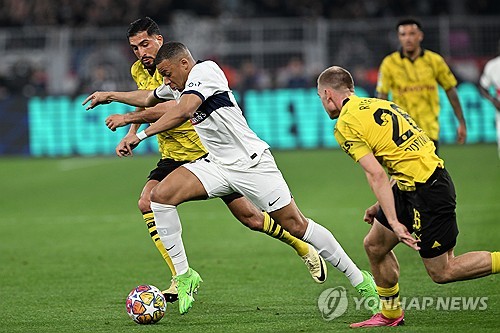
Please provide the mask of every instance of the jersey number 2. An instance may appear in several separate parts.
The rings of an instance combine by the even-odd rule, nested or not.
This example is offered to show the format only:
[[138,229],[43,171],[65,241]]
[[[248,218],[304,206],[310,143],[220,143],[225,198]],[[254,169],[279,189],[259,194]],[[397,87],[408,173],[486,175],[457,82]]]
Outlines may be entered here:
[[399,120],[405,121],[412,127],[418,131],[421,131],[414,123],[407,113],[402,112],[396,104],[391,104],[391,107],[396,113],[391,110],[380,108],[375,111],[373,115],[374,119],[377,124],[381,126],[385,126],[388,122],[387,117],[383,117],[384,114],[388,115],[391,118],[393,126],[392,141],[398,146],[400,146],[406,141],[414,135],[414,132],[410,129],[401,134],[400,133]]

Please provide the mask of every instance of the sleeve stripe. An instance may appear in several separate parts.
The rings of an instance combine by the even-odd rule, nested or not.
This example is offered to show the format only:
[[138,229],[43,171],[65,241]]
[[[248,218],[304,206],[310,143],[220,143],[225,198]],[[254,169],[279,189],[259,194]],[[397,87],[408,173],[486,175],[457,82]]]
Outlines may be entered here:
[[182,92],[182,95],[187,94],[194,94],[198,96],[202,101],[202,104],[205,100],[205,98],[200,92],[193,90],[190,90]]

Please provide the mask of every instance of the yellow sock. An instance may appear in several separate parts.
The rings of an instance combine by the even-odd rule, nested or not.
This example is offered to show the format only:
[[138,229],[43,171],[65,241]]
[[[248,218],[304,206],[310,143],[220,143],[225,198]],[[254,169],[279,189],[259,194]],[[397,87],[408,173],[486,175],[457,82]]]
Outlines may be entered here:
[[400,301],[399,292],[399,284],[397,283],[396,285],[390,288],[384,288],[377,286],[377,290],[380,297],[381,307],[381,311],[383,316],[389,319],[394,319],[400,317],[402,314],[402,309]]
[[149,233],[155,245],[169,267],[173,277],[176,275],[176,271],[169,255],[159,237],[157,231],[153,212],[148,212],[143,214],[143,218],[148,228]]
[[500,273],[500,252],[493,252],[491,253],[492,263],[492,274],[495,274]]
[[291,235],[290,233],[285,230],[270,217],[268,213],[263,212],[264,216],[264,226],[263,231],[270,236],[279,240],[293,247],[299,256],[303,256],[307,254],[309,250],[308,244]]

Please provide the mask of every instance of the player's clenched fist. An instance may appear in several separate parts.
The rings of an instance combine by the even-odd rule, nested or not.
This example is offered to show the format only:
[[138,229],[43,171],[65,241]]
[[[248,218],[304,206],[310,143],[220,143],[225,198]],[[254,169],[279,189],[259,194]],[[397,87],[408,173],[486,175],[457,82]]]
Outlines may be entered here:
[[109,116],[108,116],[105,121],[106,126],[111,130],[114,131],[119,127],[121,127],[127,125],[127,123],[125,120],[125,116],[120,114],[114,114]]

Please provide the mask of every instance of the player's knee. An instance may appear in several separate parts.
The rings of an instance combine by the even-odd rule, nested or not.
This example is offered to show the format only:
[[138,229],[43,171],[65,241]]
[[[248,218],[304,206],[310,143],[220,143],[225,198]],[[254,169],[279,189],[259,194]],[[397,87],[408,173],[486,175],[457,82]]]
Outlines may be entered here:
[[364,239],[363,243],[365,250],[365,251],[370,258],[377,258],[382,257],[387,254],[385,250],[381,248],[381,247],[378,241],[369,235],[366,235]]
[[141,197],[138,201],[138,206],[139,210],[143,213],[150,212],[151,210],[150,204],[150,200],[141,196]]
[[168,204],[177,205],[173,203],[172,202],[171,197],[170,197],[168,192],[162,191],[159,190],[158,186],[154,187],[151,191],[150,197],[152,202],[155,202],[164,204]]

